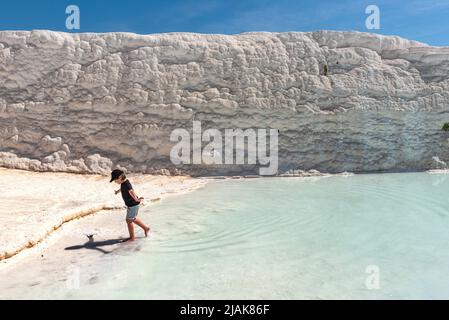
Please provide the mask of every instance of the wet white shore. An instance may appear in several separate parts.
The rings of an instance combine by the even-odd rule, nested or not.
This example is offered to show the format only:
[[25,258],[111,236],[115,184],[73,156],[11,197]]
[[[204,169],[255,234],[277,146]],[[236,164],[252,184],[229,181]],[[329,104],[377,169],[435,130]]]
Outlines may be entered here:
[[[0,267],[17,255],[34,247],[49,237],[56,230],[69,221],[102,211],[123,209],[124,205],[120,195],[114,195],[114,190],[119,187],[110,183],[108,177],[97,175],[88,175],[61,173],[42,173],[5,169],[0,168],[0,178],[2,182],[3,189],[0,195],[0,248]],[[146,198],[145,205],[158,201],[165,196],[179,194],[193,190],[205,184],[205,180],[186,177],[153,176],[149,175],[130,175],[129,177],[138,195]],[[83,230],[87,233],[95,232],[95,226],[90,230]]]

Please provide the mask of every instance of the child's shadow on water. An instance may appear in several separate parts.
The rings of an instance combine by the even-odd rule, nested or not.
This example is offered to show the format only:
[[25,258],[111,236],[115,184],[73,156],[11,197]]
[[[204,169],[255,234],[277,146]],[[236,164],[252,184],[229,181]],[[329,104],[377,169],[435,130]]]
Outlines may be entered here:
[[109,246],[118,244],[122,243],[127,239],[109,239],[111,240],[99,241],[94,241],[88,240],[85,244],[81,245],[77,245],[64,248],[66,249],[64,250],[72,250],[89,249],[96,250],[101,252],[105,254],[110,254],[113,250],[109,251],[105,250],[99,247]]

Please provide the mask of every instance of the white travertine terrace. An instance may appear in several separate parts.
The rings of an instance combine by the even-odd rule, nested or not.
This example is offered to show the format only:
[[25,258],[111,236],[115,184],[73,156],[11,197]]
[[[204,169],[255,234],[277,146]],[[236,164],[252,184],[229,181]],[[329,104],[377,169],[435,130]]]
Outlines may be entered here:
[[[68,222],[102,211],[108,211],[112,214],[118,214],[121,218],[121,230],[127,232],[124,223],[124,204],[120,195],[114,195],[113,190],[118,186],[109,183],[109,179],[102,176],[59,173],[41,173],[4,169],[0,168],[0,176],[2,181],[3,191],[0,195],[0,270],[3,260],[10,258],[28,248],[32,248],[49,237],[55,231]],[[147,205],[167,197],[189,192],[202,187],[207,183],[206,179],[197,179],[179,176],[173,177],[136,174],[130,177],[137,193],[145,198]],[[120,209],[113,213],[111,209]],[[100,226],[92,226],[92,230]],[[83,233],[77,233],[84,238]],[[101,225],[103,231],[107,230]]]
[[31,170],[105,173],[112,167],[119,166],[135,172],[180,174],[256,174],[256,166],[243,165],[186,165],[178,168],[170,162],[170,132],[176,128],[191,129],[193,120],[200,120],[205,128],[279,128],[279,172],[300,169],[333,172],[349,171],[358,172],[376,171],[422,170],[445,166],[449,158],[449,133],[441,130],[443,123],[449,120],[449,48],[435,47],[397,37],[355,32],[322,31],[307,33],[248,33],[237,35],[209,35],[182,33],[143,35],[124,33],[92,34],[70,34],[47,31],[17,32],[0,32],[0,166]]

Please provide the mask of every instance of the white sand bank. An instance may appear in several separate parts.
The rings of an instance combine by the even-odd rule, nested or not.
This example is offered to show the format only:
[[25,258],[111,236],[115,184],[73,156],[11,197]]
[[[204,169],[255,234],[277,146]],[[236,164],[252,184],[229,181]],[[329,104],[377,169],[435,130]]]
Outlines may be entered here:
[[[109,183],[109,178],[98,175],[84,175],[61,173],[40,173],[6,169],[0,168],[0,178],[2,182],[2,191],[0,195],[0,260],[4,260],[13,256],[27,248],[33,247],[66,222],[103,210],[124,208],[123,202],[120,195],[114,195],[114,190],[119,188],[116,184]],[[207,181],[185,177],[179,177],[140,175],[130,175],[129,177],[138,195],[146,198],[146,205],[167,195],[188,192],[204,185]]]

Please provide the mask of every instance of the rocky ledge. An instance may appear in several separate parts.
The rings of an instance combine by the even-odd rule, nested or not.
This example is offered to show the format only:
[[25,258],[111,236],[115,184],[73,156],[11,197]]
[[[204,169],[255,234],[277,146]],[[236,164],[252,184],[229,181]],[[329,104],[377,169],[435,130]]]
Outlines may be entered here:
[[435,47],[397,37],[355,32],[322,31],[307,33],[248,33],[237,35],[209,35],[180,33],[145,35],[122,33],[94,34],[70,34],[45,31],[26,32],[0,32],[0,166],[30,170],[104,173],[116,166],[132,171],[148,173],[210,175],[249,175],[257,173],[257,165],[174,165],[170,160],[170,133],[177,128],[191,129],[193,120],[201,121],[204,128],[224,129],[273,128],[279,130],[279,173],[313,169],[331,173],[348,171],[353,172],[420,170],[445,167],[449,157],[449,133],[441,130],[442,125],[449,120],[449,48]]

